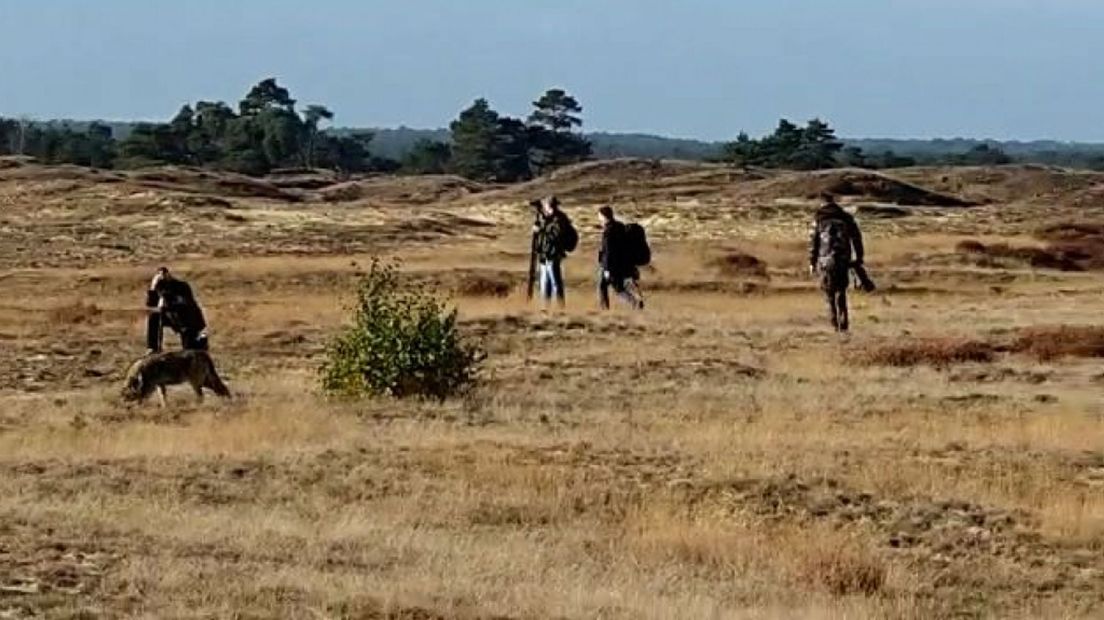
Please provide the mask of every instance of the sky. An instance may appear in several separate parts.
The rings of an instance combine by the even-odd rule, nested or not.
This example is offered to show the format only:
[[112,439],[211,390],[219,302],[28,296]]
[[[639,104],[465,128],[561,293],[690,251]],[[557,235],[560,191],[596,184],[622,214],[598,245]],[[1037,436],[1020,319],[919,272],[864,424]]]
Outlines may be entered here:
[[499,112],[523,117],[543,90],[560,86],[581,100],[586,130],[647,133],[713,140],[729,139],[742,130],[757,136],[772,129],[783,116],[799,122],[821,116],[846,137],[956,137],[1104,141],[1104,0],[235,0],[0,0],[0,115],[82,119],[165,120],[185,103],[202,99],[235,102],[259,79],[276,76],[301,104],[323,103],[335,112],[337,125],[364,127],[443,127],[477,97],[486,97]]

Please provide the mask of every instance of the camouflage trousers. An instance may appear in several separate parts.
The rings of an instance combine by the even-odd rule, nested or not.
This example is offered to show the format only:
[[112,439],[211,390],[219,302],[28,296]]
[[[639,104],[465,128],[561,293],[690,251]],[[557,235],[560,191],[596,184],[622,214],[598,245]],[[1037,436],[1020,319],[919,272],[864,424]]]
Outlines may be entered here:
[[820,286],[825,295],[828,308],[828,314],[831,325],[838,332],[847,332],[849,328],[849,318],[847,296],[847,292],[849,284],[850,266],[848,261],[830,258],[822,259],[818,265],[818,269],[820,276]]

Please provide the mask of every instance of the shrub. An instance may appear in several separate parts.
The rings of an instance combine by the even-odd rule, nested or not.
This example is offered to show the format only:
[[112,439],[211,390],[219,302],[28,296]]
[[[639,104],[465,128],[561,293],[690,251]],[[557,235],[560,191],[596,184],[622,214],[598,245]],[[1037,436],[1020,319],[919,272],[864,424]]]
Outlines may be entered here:
[[965,339],[947,338],[925,338],[891,343],[883,343],[872,345],[851,354],[848,361],[854,364],[866,366],[880,365],[884,366],[907,367],[926,365],[940,367],[969,362],[987,363],[993,361],[997,348],[986,342]]
[[483,354],[465,341],[458,330],[456,309],[450,309],[434,295],[406,286],[394,265],[373,260],[370,268],[359,283],[353,309],[353,323],[330,343],[321,371],[322,388],[327,393],[349,397],[388,396],[399,398],[415,396],[441,399],[463,394],[475,384]]

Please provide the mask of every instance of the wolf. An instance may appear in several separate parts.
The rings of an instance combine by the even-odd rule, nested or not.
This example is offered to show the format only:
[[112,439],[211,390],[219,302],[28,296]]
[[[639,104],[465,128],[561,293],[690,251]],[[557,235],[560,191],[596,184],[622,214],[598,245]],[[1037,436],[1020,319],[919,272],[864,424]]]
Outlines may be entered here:
[[123,401],[142,401],[149,397],[154,391],[158,391],[162,408],[166,403],[166,386],[186,383],[190,383],[199,400],[203,400],[203,388],[208,388],[221,397],[230,398],[230,391],[217,374],[212,358],[206,351],[192,350],[184,350],[150,354],[134,362],[128,369],[122,393]]

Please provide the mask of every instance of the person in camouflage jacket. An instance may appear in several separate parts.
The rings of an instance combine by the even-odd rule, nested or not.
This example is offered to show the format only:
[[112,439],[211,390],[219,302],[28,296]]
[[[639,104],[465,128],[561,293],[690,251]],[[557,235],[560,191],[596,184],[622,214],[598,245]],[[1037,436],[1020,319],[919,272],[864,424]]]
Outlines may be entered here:
[[829,321],[837,332],[843,333],[849,331],[849,319],[847,292],[852,266],[863,266],[864,249],[861,231],[853,216],[842,209],[831,195],[824,195],[824,203],[815,213],[810,240],[810,272],[819,275],[820,286],[825,295],[829,311]]

